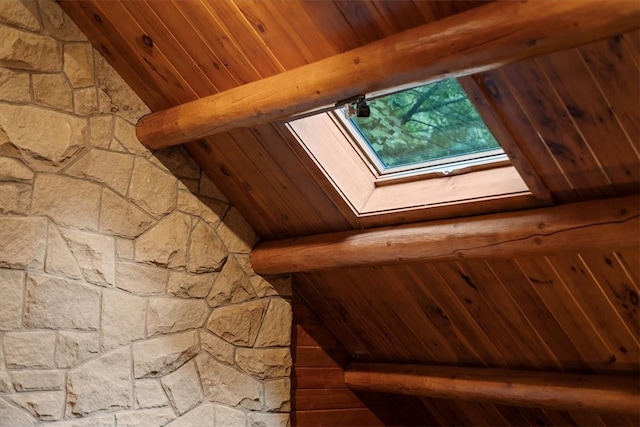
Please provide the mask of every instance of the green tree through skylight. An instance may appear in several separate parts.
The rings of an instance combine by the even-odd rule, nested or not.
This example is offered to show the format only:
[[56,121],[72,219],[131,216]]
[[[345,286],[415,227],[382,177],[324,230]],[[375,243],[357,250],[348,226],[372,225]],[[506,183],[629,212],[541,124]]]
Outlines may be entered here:
[[448,79],[382,97],[368,102],[371,109],[371,116],[367,118],[351,117],[352,121],[360,131],[386,168],[419,163],[501,148],[480,117],[464,91],[455,79]]

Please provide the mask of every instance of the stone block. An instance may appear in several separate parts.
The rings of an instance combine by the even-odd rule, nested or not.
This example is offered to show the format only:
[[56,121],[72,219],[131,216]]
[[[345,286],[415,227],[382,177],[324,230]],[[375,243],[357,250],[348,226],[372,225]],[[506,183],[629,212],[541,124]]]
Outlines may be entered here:
[[[8,141],[4,145],[12,145],[20,150],[20,154],[28,165],[37,170],[50,170],[55,169],[65,164],[87,144],[87,124],[86,120],[62,112],[54,111],[33,106],[17,106],[6,104],[0,104],[0,135],[4,132]],[[68,185],[58,191],[76,187]],[[57,192],[50,197],[59,197],[61,193]]]
[[209,293],[217,276],[217,273],[193,274],[176,271],[170,271],[167,289],[168,293],[177,297],[190,298],[205,298]]
[[104,415],[99,415],[67,420],[63,421],[59,421],[54,423],[47,423],[50,425],[57,427],[116,427],[116,423],[115,418],[113,414],[102,414]]
[[202,172],[200,177],[199,194],[203,196],[219,200],[225,202],[229,202],[225,195],[221,192],[211,179],[203,172]]
[[137,156],[134,164],[129,191],[129,197],[133,202],[147,212],[155,217],[161,217],[172,211],[176,207],[177,193],[177,183],[176,178],[166,172],[161,170],[146,159]]
[[77,115],[84,116],[95,114],[98,112],[98,104],[97,91],[95,87],[90,87],[86,88],[77,89],[73,91],[73,99],[74,111]]
[[22,392],[39,391],[48,391],[63,390],[65,382],[65,372],[62,370],[23,370],[19,371],[11,372],[11,379],[16,391]]
[[207,302],[213,307],[224,305],[237,303],[249,300],[255,298],[256,294],[249,280],[237,260],[235,256],[230,256],[217,278],[207,298]]
[[42,391],[38,392],[22,393],[17,394],[7,395],[6,398],[18,406],[29,412],[38,419],[44,421],[55,421],[61,419],[64,399],[64,392],[60,391]]
[[26,412],[0,399],[0,420],[3,426],[11,427],[15,426],[26,427],[32,427],[36,426],[37,421]]
[[[132,240],[128,239],[120,238],[116,238],[116,257],[119,259],[128,260],[132,260],[134,256],[134,244]],[[117,276],[117,269],[116,274]]]
[[0,365],[0,393],[9,393],[15,391],[7,370],[4,365],[3,361]]
[[206,353],[200,353],[196,358],[196,360],[205,397],[210,401],[232,406],[240,406],[243,408],[251,410],[258,410],[262,408],[262,403],[260,398],[262,390],[262,384],[250,376],[246,375],[235,369],[217,361]]
[[110,190],[104,189],[102,195],[102,201],[100,213],[100,221],[99,225],[100,231],[124,237],[134,238],[140,235],[152,225],[155,221],[153,218],[141,209],[116,194]]
[[33,193],[32,207],[31,211],[33,215],[46,215],[59,225],[93,230],[97,230],[101,187],[94,184],[62,176],[47,174],[40,174],[36,177]]
[[255,275],[250,277],[251,284],[255,290],[258,297],[275,296],[290,297],[292,294],[292,275],[285,275],[265,276]]
[[220,307],[214,309],[207,322],[207,329],[228,342],[240,346],[253,346],[257,336],[262,319],[269,300],[256,300],[233,305]]
[[129,409],[131,405],[132,388],[131,371],[131,360],[129,348],[125,348],[101,356],[69,371],[67,381],[66,410],[66,417],[72,417],[85,416],[98,411]]
[[135,124],[131,123],[124,119],[116,118],[114,128],[114,137],[116,141],[120,143],[120,145],[124,151],[134,154],[146,156],[150,151],[140,143],[137,137]]
[[37,3],[32,0],[2,0],[0,3],[0,22],[16,26],[33,31],[40,31],[42,27],[38,18],[38,14]]
[[265,382],[264,387],[265,408],[267,411],[280,412],[289,412],[291,409],[291,382],[289,378],[283,378]]
[[150,298],[147,319],[147,331],[150,336],[175,332],[202,327],[208,316],[210,310],[205,301],[197,299],[167,298]]
[[74,256],[57,228],[51,223],[48,228],[48,236],[47,249],[44,269],[47,273],[66,277],[72,279],[82,279],[82,273]]
[[112,138],[113,130],[113,116],[107,115],[102,115],[100,116],[93,116],[89,118],[90,130],[90,143],[92,147],[108,149]]
[[9,393],[15,391],[7,370],[6,367],[5,360],[2,347],[2,337],[0,337],[0,393]]
[[200,330],[199,333],[202,350],[207,352],[217,360],[226,363],[230,365],[234,363],[234,357],[235,347],[231,344],[212,334],[204,330]]
[[60,229],[61,233],[64,239],[75,258],[85,280],[90,283],[101,286],[109,286],[115,284],[115,243],[112,237],[81,231],[66,229]]
[[261,347],[287,346],[291,343],[292,313],[290,302],[281,298],[271,298],[256,340],[254,347]]
[[[64,46],[64,72],[68,78],[71,84],[75,88],[85,88],[94,84],[93,57],[93,51],[90,43],[66,43]],[[97,106],[97,96],[96,98],[96,108]]]
[[73,93],[63,73],[58,74],[36,74],[32,76],[32,80],[33,92],[35,104],[54,108],[71,112],[73,111]]
[[[112,113],[123,118],[133,125],[136,124],[139,118],[150,113],[149,109],[100,54],[94,55],[95,65],[95,69],[97,84],[102,94],[99,98],[100,106],[100,111],[104,113]],[[140,149],[147,151],[141,144],[138,144]]]
[[[14,144],[12,142],[10,137],[0,123],[0,156],[5,156],[13,158],[22,158],[22,154],[18,147]],[[0,108],[4,104],[0,103]]]
[[[198,194],[198,188],[199,182],[197,179],[181,178],[178,182],[178,191],[187,191],[193,194]],[[178,203],[180,203],[180,194],[178,197]],[[180,210],[182,209],[177,208]]]
[[252,412],[247,415],[247,427],[290,427],[290,419],[289,414],[271,413],[264,413]]
[[235,427],[246,427],[246,416],[244,412],[240,410],[218,405],[216,408],[216,426]]
[[[30,86],[30,79],[28,73],[11,70],[4,68],[0,68],[0,101],[6,101],[24,104],[31,103]],[[0,4],[0,8],[8,2],[2,1]]]
[[134,408],[150,408],[165,407],[169,405],[168,399],[159,381],[154,379],[148,379],[144,380],[139,380],[135,381],[135,393]]
[[117,139],[113,138],[110,143],[109,148],[109,150],[116,152],[128,153],[128,151]]
[[99,352],[99,338],[97,332],[87,332],[59,331],[57,335],[57,340],[55,360],[57,368],[70,368],[98,354]]
[[103,351],[109,350],[136,340],[144,338],[145,334],[145,330],[146,300],[140,297],[133,296],[120,291],[110,291],[104,290],[102,298],[101,325],[101,345]]
[[41,13],[43,25],[46,32],[51,35],[65,41],[87,41],[87,37],[83,34],[69,17],[63,11],[56,2],[48,0],[38,0]]
[[292,286],[292,277],[291,273],[286,275],[281,275],[265,276],[265,280],[267,280],[275,289],[280,296],[285,297],[290,297],[293,295]]
[[[0,182],[11,182],[30,183],[34,177],[34,173],[24,163],[17,159],[5,157],[0,157]],[[0,69],[0,74],[2,70]]]
[[9,332],[4,335],[3,339],[5,363],[8,368],[12,369],[29,368],[27,369],[40,368],[54,368],[54,362],[55,338],[55,332]]
[[172,409],[168,408],[156,408],[152,409],[149,409],[116,413],[115,415],[117,427],[138,427],[142,426],[147,427],[160,427],[165,425],[176,417]]
[[20,328],[22,315],[23,297],[25,275],[22,271],[0,269],[0,331],[8,331]]
[[153,156],[170,171],[175,177],[198,179],[200,175],[200,168],[192,157],[180,146],[174,146],[155,151],[154,151]]
[[61,43],[50,37],[35,34],[8,26],[2,25],[0,28],[0,66],[9,68],[43,72],[54,72],[61,71],[63,62],[62,59],[62,47]]
[[100,294],[97,289],[76,282],[32,273],[27,274],[24,326],[28,328],[67,329],[96,330],[99,322]]
[[31,187],[29,184],[11,183],[4,183],[0,182],[0,214],[9,214],[26,215],[29,210],[31,195]]
[[80,178],[87,180],[91,180],[106,185],[121,195],[126,194],[134,161],[133,156],[126,154],[107,151],[100,149],[91,149],[86,153],[67,169],[65,170],[65,174]]
[[178,192],[177,209],[181,211],[201,218],[214,228],[218,226],[228,207],[226,203],[210,199],[200,199],[194,195],[188,190],[182,190]]
[[138,295],[159,295],[164,294],[168,278],[168,270],[152,266],[122,261],[117,263],[116,273],[117,277],[117,287]]
[[192,427],[196,426],[201,427],[214,427],[214,412],[215,406],[211,403],[204,403],[177,418],[168,424],[167,427]]
[[216,229],[217,234],[222,240],[230,253],[239,253],[246,254],[250,253],[251,249],[258,240],[258,236],[235,208],[231,208],[227,213],[222,221]]
[[27,218],[13,217],[0,217],[0,267],[4,267],[20,269],[42,269],[44,264],[46,241],[47,220],[43,218],[31,217]]
[[284,377],[288,377],[291,371],[292,361],[289,348],[273,348],[265,349],[237,348],[235,355],[236,363],[241,369],[253,376],[262,379]]
[[174,372],[169,374],[162,378],[161,382],[175,412],[180,415],[188,411],[202,401],[202,397],[200,383],[194,362],[189,362]]
[[160,337],[133,344],[134,372],[135,378],[155,378],[163,376],[175,370],[190,360],[198,353],[200,346],[197,331],[189,331],[182,333],[174,334]]
[[271,283],[261,276],[255,275],[248,278],[257,296],[263,298],[263,297],[272,296],[278,295],[278,293]]
[[227,252],[222,242],[211,226],[204,221],[200,220],[192,230],[189,251],[187,270],[196,273],[201,273],[219,271],[225,262],[227,257]]
[[148,263],[165,266],[172,268],[181,268],[186,266],[187,256],[187,248],[191,219],[189,216],[178,212],[174,212],[161,220],[154,226],[138,237],[135,242],[135,259],[137,262]]
[[251,277],[257,274],[255,272],[253,269],[252,264],[251,266],[250,254],[234,254],[233,256],[237,261],[239,266],[240,266],[247,276]]

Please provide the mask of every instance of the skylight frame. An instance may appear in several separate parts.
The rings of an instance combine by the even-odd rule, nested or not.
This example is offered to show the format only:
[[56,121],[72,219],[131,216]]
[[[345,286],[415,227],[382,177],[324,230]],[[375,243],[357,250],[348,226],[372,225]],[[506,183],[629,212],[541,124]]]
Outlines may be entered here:
[[[357,144],[352,144],[373,167],[377,175],[386,181],[396,178],[405,179],[415,175],[427,175],[431,176],[456,174],[507,163],[509,159],[499,142],[470,98],[468,91],[462,86],[459,79],[445,78],[434,82],[417,84],[374,94],[367,97],[371,110],[371,117],[350,115],[352,109],[345,105],[329,110],[342,127]],[[431,137],[414,135],[415,131],[431,135],[434,129],[442,136],[433,135],[433,141],[445,146],[431,146]],[[438,131],[440,126],[453,130],[452,136],[447,137],[448,132]],[[385,137],[378,132],[383,129],[389,130],[389,136]],[[408,128],[406,113],[409,119],[416,124]],[[399,147],[385,145],[400,143]],[[366,102],[363,95],[359,101]],[[452,152],[460,154],[447,155]]]
[[328,108],[283,122],[288,141],[331,198],[345,215],[355,215],[355,223],[361,226],[374,226],[383,221],[403,222],[526,208],[549,205],[553,203],[549,190],[532,168],[508,127],[491,106],[491,101],[473,76],[457,79],[488,128],[510,159],[485,165],[472,166],[447,175],[441,172],[423,172],[409,176],[395,175],[381,176],[365,155],[359,144],[337,116],[331,112],[336,108]]
[[511,162],[502,147],[497,149],[421,162],[406,165],[390,167],[385,166],[360,131],[346,116],[340,107],[329,113],[336,119],[337,124],[345,130],[356,144],[352,144],[373,167],[379,177],[387,181],[391,179],[401,179],[413,176],[439,176],[465,173],[487,168],[503,166]]

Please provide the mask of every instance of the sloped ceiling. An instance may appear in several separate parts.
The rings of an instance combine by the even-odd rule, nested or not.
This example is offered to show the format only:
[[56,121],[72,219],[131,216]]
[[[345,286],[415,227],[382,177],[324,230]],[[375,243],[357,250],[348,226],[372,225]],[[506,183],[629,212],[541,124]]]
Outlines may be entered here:
[[[296,290],[343,344],[353,360],[532,369],[537,370],[638,375],[640,358],[638,305],[640,252],[636,248],[616,251],[587,247],[571,253],[515,257],[507,255],[497,259],[357,268],[295,274]],[[64,1],[60,4],[142,99],[156,111],[286,71],[482,4],[475,1],[302,1],[192,1]],[[640,31],[636,30],[604,40],[520,62],[467,78],[465,84],[475,87],[485,105],[519,145],[522,155],[558,204],[639,194],[640,182]],[[365,220],[357,218],[305,158],[305,154],[282,124],[277,123],[250,129],[240,129],[185,146],[265,241],[433,218],[427,213],[404,217],[400,215]],[[638,419],[607,415],[509,409],[499,406],[420,399],[418,405],[440,424],[562,424],[637,425]],[[446,215],[461,218],[469,213],[454,207]],[[399,399],[400,404],[415,405],[413,401]]]
[[[469,8],[479,6],[483,2],[365,1],[290,1],[273,3],[262,1],[197,2],[191,1],[137,1],[133,2],[63,1],[62,6],[90,37],[93,43],[153,110],[160,110],[282,72]],[[638,72],[638,32],[525,61],[468,79],[468,84],[476,87],[485,102],[514,136],[531,166],[559,203],[628,194],[638,190],[638,130],[637,116],[640,100],[627,94],[639,93],[638,80],[625,77]],[[286,129],[276,124],[214,136],[200,144],[187,144],[187,148],[237,206],[264,240],[417,220],[421,216],[357,219],[318,173],[299,160],[305,156]],[[464,215],[464,209],[448,211],[449,216]],[[603,145],[602,138],[612,142]]]

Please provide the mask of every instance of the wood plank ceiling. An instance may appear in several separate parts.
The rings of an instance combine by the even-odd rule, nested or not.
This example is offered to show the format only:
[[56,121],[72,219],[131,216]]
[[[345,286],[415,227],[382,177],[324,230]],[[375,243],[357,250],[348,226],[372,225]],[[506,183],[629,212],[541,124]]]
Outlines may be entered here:
[[[593,247],[570,253],[474,260],[333,270],[295,274],[296,289],[345,348],[352,360],[403,363],[420,363],[549,371],[638,375],[640,358],[638,301],[640,272],[637,249],[609,252]],[[61,5],[99,50],[154,112],[304,65],[429,22],[482,5],[479,1],[427,1],[361,0],[357,1],[143,0],[132,1],[62,0]],[[603,40],[520,62],[465,79],[477,89],[477,99],[508,132],[556,204],[637,194],[640,190],[640,31],[636,30]],[[433,218],[427,213],[409,217],[395,215],[359,219],[318,172],[282,122],[217,135],[200,142],[186,144],[186,148],[265,241]],[[638,418],[420,398],[394,397],[397,404],[439,425],[638,425]],[[455,208],[446,214],[460,218],[469,213]]]
[[[343,1],[280,1],[277,8],[264,1],[197,2],[191,1],[82,2],[62,1],[63,7],[80,25],[99,49],[154,111],[215,93],[309,63],[481,3],[477,2]],[[524,154],[558,203],[625,194],[638,190],[638,134],[637,113],[640,101],[631,95],[640,91],[638,79],[623,78],[638,72],[638,31],[608,40],[522,62],[474,77],[490,104],[521,146]],[[282,125],[269,125],[249,130],[240,130],[209,138],[205,144],[187,144],[187,148],[247,218],[261,237],[269,239],[385,224],[385,219],[357,219],[324,183],[324,179],[298,159],[304,155]],[[599,142],[604,137],[616,142],[607,145]],[[394,215],[386,223],[403,221]]]

